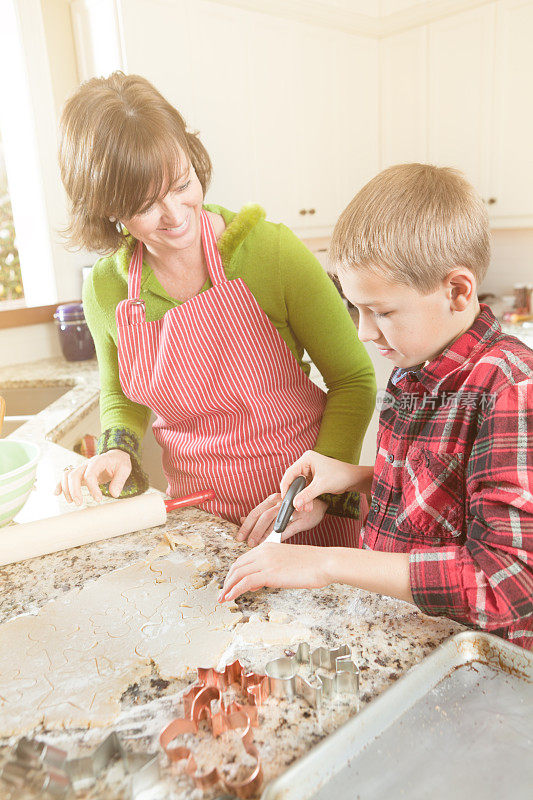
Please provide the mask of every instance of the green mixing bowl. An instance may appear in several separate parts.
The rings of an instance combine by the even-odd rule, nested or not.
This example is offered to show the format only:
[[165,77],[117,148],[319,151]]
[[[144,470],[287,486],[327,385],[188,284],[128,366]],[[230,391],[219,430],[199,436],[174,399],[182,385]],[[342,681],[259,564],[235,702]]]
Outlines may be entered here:
[[30,493],[35,481],[37,465],[40,455],[40,449],[34,444],[27,441],[12,439],[1,439],[0,444],[0,527],[10,522],[22,508]]

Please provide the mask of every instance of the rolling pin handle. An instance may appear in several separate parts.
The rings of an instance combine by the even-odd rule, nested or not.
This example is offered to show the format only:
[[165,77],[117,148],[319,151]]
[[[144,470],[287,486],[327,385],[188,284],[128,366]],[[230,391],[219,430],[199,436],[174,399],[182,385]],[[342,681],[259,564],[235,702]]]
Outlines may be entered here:
[[204,490],[187,496],[176,498],[169,498],[164,500],[164,504],[167,512],[189,506],[197,505],[197,504],[215,499],[215,492],[212,490]]

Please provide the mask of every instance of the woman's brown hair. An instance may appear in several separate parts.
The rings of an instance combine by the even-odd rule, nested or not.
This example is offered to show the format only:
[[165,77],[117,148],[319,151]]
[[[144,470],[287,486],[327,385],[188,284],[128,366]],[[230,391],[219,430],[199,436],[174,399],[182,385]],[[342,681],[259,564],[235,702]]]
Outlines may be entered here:
[[82,84],[66,102],[61,119],[61,139],[59,153],[61,175],[70,203],[71,220],[66,235],[72,244],[99,253],[113,253],[125,242],[125,235],[117,224],[109,219],[129,219],[155,202],[192,163],[205,195],[211,178],[212,166],[209,156],[197,134],[187,131],[185,121],[176,109],[144,77],[116,72],[106,78],[94,78]]

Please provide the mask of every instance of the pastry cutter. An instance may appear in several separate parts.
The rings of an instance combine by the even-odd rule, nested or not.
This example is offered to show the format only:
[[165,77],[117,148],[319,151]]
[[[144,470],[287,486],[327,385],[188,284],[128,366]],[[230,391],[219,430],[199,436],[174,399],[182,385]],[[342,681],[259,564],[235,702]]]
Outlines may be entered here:
[[211,490],[204,490],[180,498],[167,498],[156,492],[148,492],[139,496],[102,503],[53,517],[3,528],[0,534],[0,566],[94,542],[165,524],[167,520],[167,512],[189,506],[193,506],[214,499],[215,493]]
[[271,542],[275,542],[280,543],[282,535],[286,528],[294,511],[294,506],[293,502],[295,497],[306,485],[306,480],[304,476],[298,476],[291,484],[284,497],[279,511],[274,524],[273,530],[264,541]]

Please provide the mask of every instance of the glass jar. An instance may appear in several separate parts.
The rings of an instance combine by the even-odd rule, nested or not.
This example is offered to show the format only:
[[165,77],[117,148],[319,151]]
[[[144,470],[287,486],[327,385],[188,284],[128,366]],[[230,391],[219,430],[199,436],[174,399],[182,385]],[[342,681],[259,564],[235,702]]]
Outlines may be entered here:
[[71,361],[79,361],[92,358],[95,353],[94,342],[86,322],[81,303],[58,305],[54,317],[58,330],[61,349],[66,360]]

